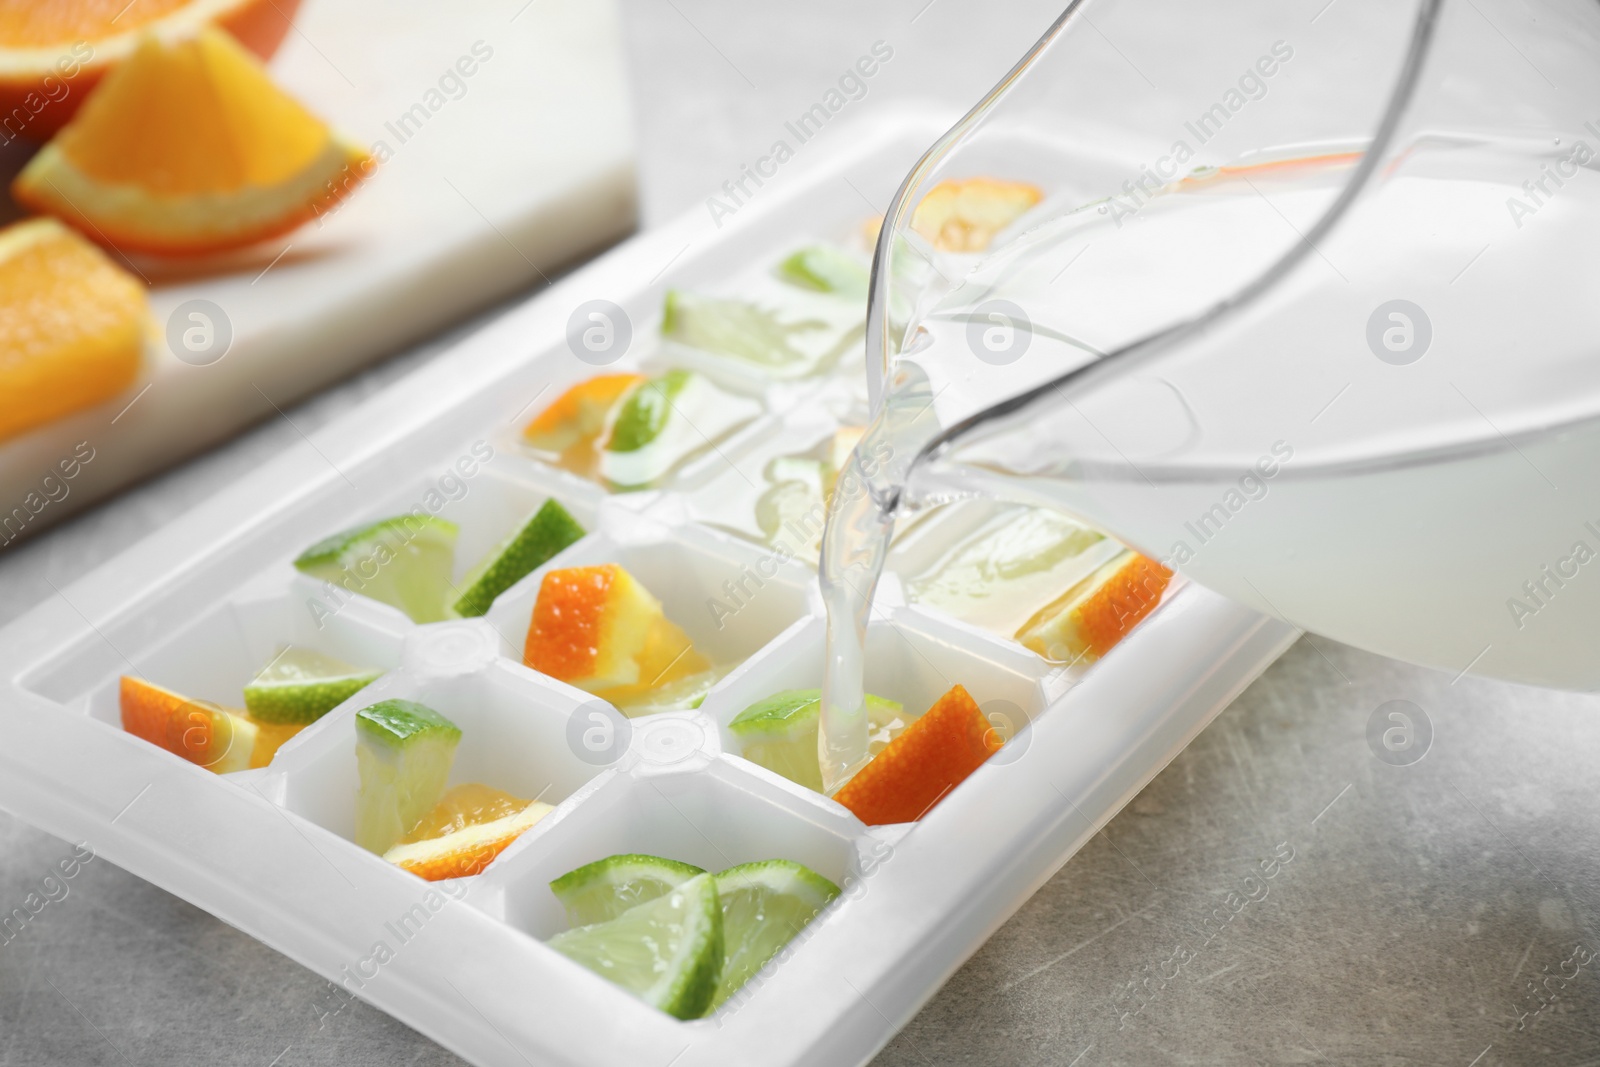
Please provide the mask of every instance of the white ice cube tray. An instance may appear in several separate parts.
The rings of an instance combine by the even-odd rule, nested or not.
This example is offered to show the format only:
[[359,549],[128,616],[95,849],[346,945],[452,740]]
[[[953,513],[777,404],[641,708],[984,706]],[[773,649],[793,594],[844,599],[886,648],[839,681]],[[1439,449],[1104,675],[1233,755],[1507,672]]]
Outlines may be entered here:
[[[819,685],[824,632],[812,566],[693,521],[737,479],[760,476],[748,459],[793,435],[796,452],[815,444],[816,412],[840,405],[841,379],[754,386],[747,375],[725,375],[729,387],[762,396],[769,414],[682,471],[672,491],[617,496],[523,454],[515,429],[567,385],[595,371],[567,349],[568,318],[581,303],[602,297],[627,309],[634,346],[616,368],[663,363],[653,339],[667,287],[706,287],[816,237],[849,233],[940,127],[925,115],[893,114],[813,151],[718,229],[703,211],[627,243],[73,585],[0,633],[0,805],[206,908],[480,1065],[838,1065],[864,1062],[1011,913],[1295,637],[1291,628],[1186,585],[1096,666],[1065,672],[999,636],[903,602],[894,574],[886,575],[869,638],[867,688],[922,710],[953,683],[1031,724],[918,824],[867,829],[842,807],[739,758],[726,725],[744,706],[779,689]],[[578,865],[619,852],[652,852],[714,869],[776,856],[801,861],[845,888],[842,896],[714,1018],[684,1023],[657,1012],[542,944],[565,923],[547,882]],[[596,698],[523,667],[519,655],[543,569],[612,560],[626,565],[713,660],[736,665],[698,709],[633,720],[626,744],[608,753],[573,741]],[[408,697],[441,710],[464,730],[452,781],[482,781],[557,807],[477,878],[429,884],[354,846],[354,712],[383,697]],[[423,505],[460,524],[457,575],[551,495],[591,533],[498,599],[486,618],[418,626],[384,604],[342,596],[291,569],[293,555],[328,532]],[[243,684],[287,641],[387,673],[291,741],[268,768],[218,777],[119,730],[117,677],[132,672],[196,698],[238,706]],[[742,581],[744,605],[719,627],[705,600]],[[1009,158],[1048,172],[1048,146],[1020,144]],[[917,534],[924,557],[941,531],[932,525]]]

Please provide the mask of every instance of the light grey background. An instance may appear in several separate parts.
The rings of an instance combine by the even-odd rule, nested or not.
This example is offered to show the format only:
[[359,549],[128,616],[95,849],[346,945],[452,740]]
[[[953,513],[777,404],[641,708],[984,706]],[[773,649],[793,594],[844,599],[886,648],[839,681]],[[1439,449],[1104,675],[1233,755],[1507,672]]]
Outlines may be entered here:
[[[1320,639],[1301,640],[996,935],[878,1057],[878,1065],[1009,1064],[1023,1065],[1320,1063],[1437,1064],[1600,1064],[1600,959],[1566,982],[1555,978],[1579,941],[1599,952],[1600,821],[1595,812],[1600,702],[1406,668]],[[454,1064],[457,1059],[375,1010],[331,996],[328,983],[178,899],[96,859],[14,941],[0,948],[0,1065],[205,1065],[209,1067]],[[727,0],[625,0],[643,159],[645,217],[656,221],[697,205],[878,38],[898,50],[860,107],[923,94],[966,102],[987,89],[1055,15],[1053,4],[956,0],[758,5]],[[278,452],[441,350],[440,338],[0,558],[0,623]],[[71,846],[0,815],[0,913],[18,905]],[[1411,767],[1381,763],[1366,739],[1376,707],[1397,698],[1417,704],[1435,731],[1431,751]],[[1246,879],[1280,843],[1295,857],[1214,937],[1202,922],[1260,888]],[[1557,998],[1517,1029],[1517,1013],[1538,1007],[1526,984],[1544,979]]]

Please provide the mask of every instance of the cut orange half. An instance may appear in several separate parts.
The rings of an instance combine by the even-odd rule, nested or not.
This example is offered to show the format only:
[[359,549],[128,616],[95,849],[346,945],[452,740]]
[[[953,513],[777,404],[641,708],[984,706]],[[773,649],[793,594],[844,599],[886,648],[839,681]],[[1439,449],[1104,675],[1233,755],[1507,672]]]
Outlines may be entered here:
[[148,312],[144,287],[95,247],[53,219],[34,219],[0,229],[0,441],[110,398],[127,388],[138,375]]
[[0,0],[0,142],[22,137],[42,141],[70,120],[106,72],[134,53],[144,32],[153,31],[168,35],[190,32],[208,23],[221,26],[259,57],[270,58],[289,31],[300,0],[136,0]]
[[145,36],[132,56],[110,73],[76,117],[29,162],[12,186],[13,197],[29,208],[65,219],[93,239],[120,250],[167,254],[194,254],[238,248],[288,231],[333,209],[375,165],[365,152],[336,138],[324,123],[275,86],[261,64],[225,33],[205,26],[185,39]]

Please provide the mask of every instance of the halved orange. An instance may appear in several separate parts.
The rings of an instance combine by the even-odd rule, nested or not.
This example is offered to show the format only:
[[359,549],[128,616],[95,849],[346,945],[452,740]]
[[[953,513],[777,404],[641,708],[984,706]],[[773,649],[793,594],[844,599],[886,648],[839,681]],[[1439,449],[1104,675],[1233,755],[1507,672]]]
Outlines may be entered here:
[[262,59],[271,57],[288,32],[301,0],[102,0],[0,0],[0,139],[8,141],[18,136],[42,141],[69,121],[107,71],[133,54],[143,32],[183,33],[208,23],[221,26]]
[[0,230],[0,441],[52,420],[105,401],[128,387],[138,375],[148,315],[145,287],[97,248],[53,219],[33,219]]
[[223,31],[204,26],[184,39],[145,36],[132,56],[110,73],[79,113],[23,170],[11,187],[14,197],[26,207],[64,219],[92,238],[121,250],[168,254],[204,253],[241,247],[290,230],[332,210],[375,166],[366,152],[335,137],[325,124],[275,86],[261,64]]
[[1016,634],[1018,641],[1046,659],[1070,662],[1091,661],[1105,654],[1158,605],[1174,572],[1161,564],[1131,550],[1118,555],[1033,616]]

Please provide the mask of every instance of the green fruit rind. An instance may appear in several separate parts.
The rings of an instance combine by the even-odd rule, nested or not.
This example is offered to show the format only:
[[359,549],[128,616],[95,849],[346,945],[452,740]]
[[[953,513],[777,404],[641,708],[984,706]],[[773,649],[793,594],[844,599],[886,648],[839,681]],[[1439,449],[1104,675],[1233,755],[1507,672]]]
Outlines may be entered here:
[[480,561],[461,583],[464,592],[453,606],[453,612],[462,617],[473,617],[485,615],[495,599],[525,576],[586,535],[586,530],[559,502],[552,498],[547,500],[521,527]]
[[449,588],[458,526],[449,520],[425,514],[410,514],[384,519],[337,533],[310,546],[295,559],[293,565],[301,572],[403,610],[413,621],[421,623],[441,621],[447,617],[445,597]]
[[837,885],[801,864],[787,860],[768,860],[738,865],[716,875],[723,917],[724,959],[718,986],[709,1009],[713,1011],[733,995],[789,943],[841,892]]
[[433,736],[459,741],[461,734],[459,727],[437,711],[424,705],[403,699],[391,698],[361,709],[356,718],[358,732],[363,738],[394,748],[405,747],[420,737]]
[[[706,1012],[716,992],[724,955],[724,937],[717,881],[714,875],[702,873],[658,898],[634,907],[610,921],[570,929],[548,940],[549,946],[673,1017],[684,1020],[698,1018]],[[666,948],[665,959],[656,949]]]
[[604,448],[612,452],[633,452],[645,447],[657,439],[671,416],[673,402],[695,377],[692,371],[673,369],[658,377],[646,381],[629,392],[616,412]]
[[381,672],[369,672],[308,682],[274,683],[251,682],[243,690],[245,704],[252,717],[262,722],[282,724],[308,724],[315,721],[380,677]]
[[814,245],[796,251],[778,265],[777,274],[783,280],[798,287],[853,298],[866,297],[870,282],[870,273],[868,268],[843,250],[831,245]]
[[624,912],[663,895],[687,881],[706,872],[701,868],[678,861],[646,854],[619,854],[579,867],[550,882],[550,888],[566,909],[569,924],[573,926],[591,925],[617,918]]

